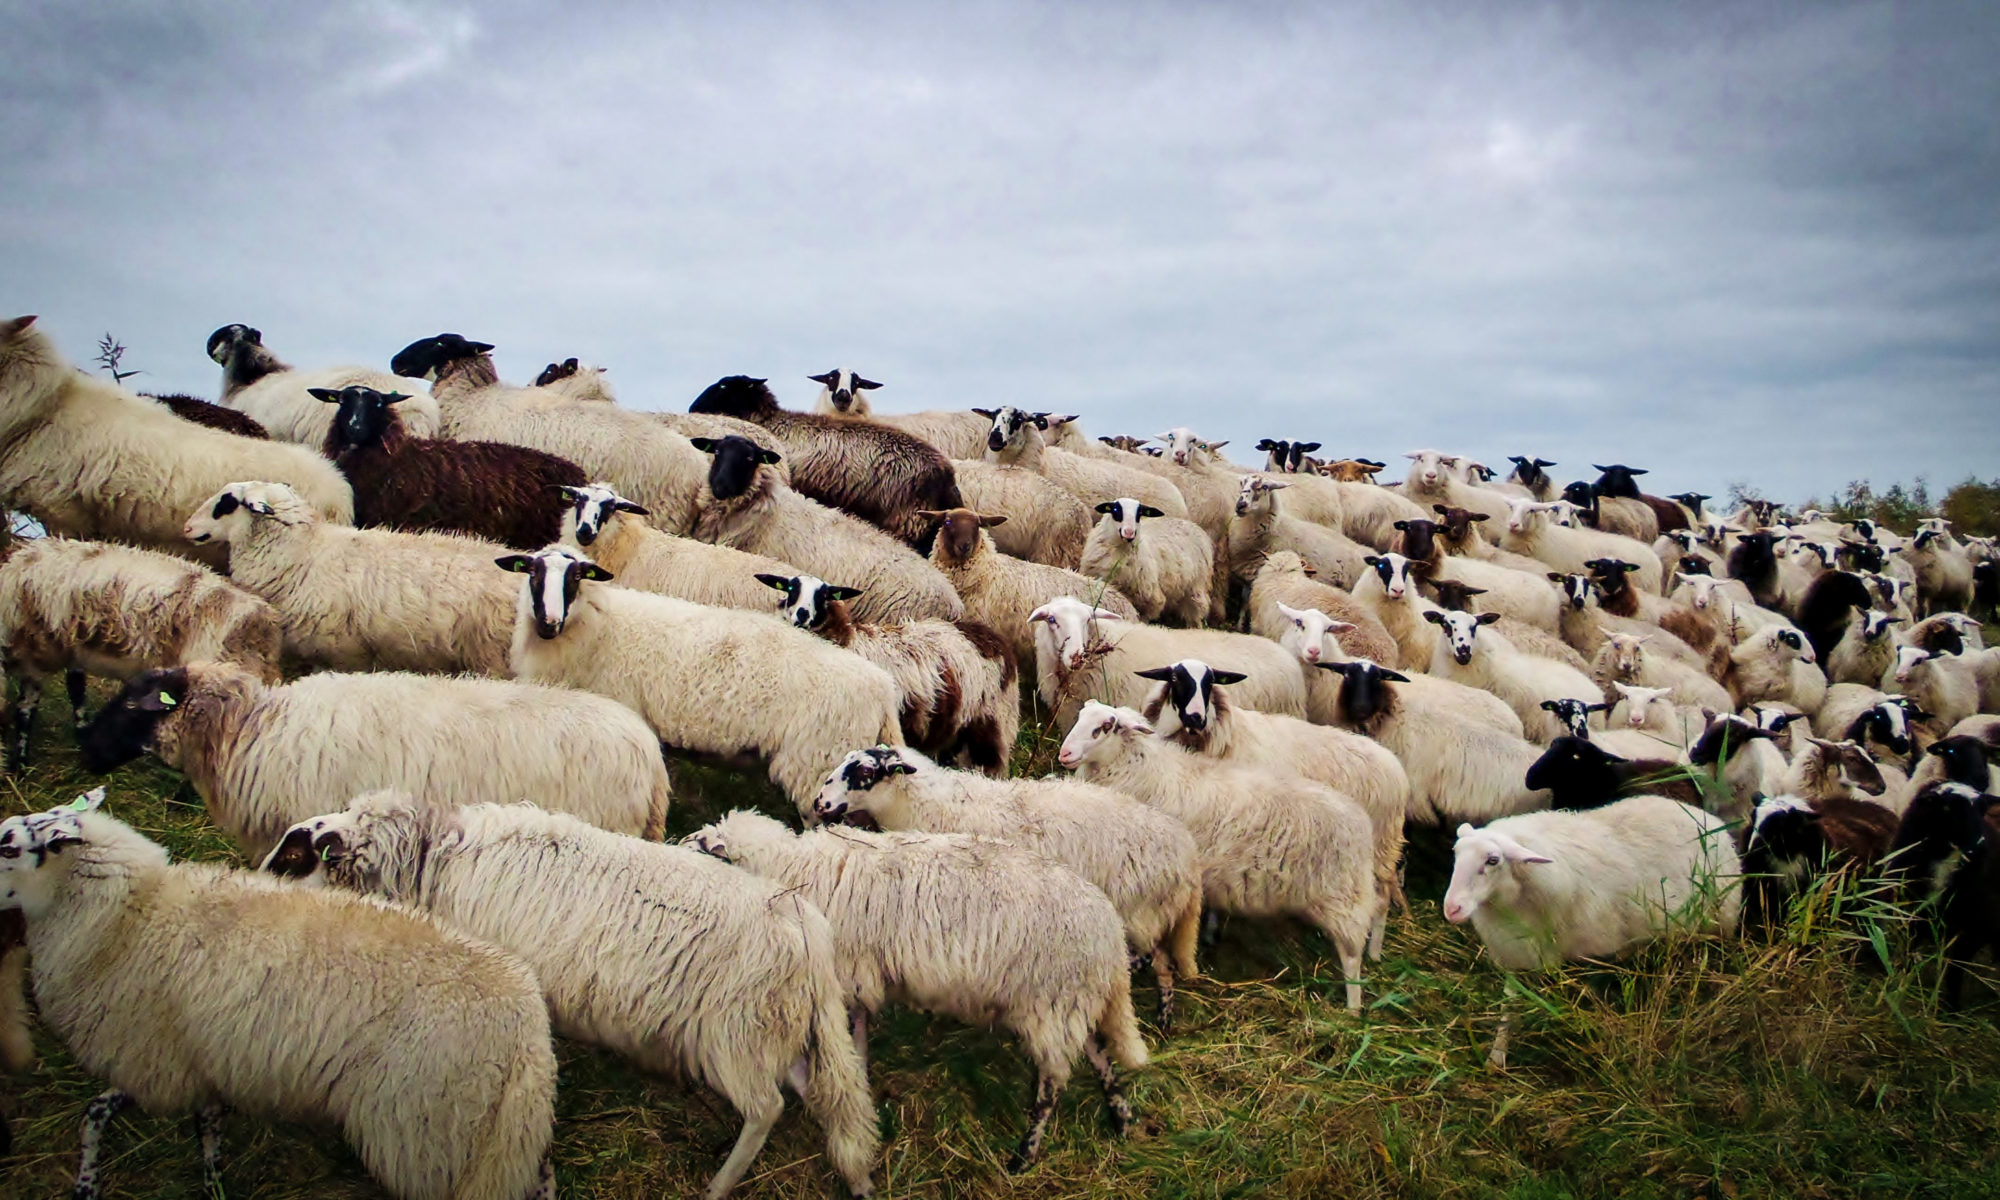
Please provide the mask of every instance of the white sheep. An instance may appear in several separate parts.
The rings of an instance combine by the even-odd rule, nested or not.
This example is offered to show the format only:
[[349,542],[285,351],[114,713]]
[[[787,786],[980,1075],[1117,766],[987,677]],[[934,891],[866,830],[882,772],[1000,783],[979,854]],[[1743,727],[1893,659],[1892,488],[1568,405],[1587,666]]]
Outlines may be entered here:
[[990,529],[997,548],[1006,555],[1059,568],[1075,569],[1080,562],[1093,525],[1092,508],[1080,498],[1041,475],[1019,467],[999,465],[976,459],[953,459],[952,464],[964,507],[981,513],[999,515],[1008,519]]
[[1495,522],[1507,519],[1510,501],[1523,499],[1485,488],[1471,485],[1456,477],[1453,469],[1461,460],[1461,456],[1444,454],[1434,449],[1424,449],[1404,454],[1412,463],[1401,490],[1406,498],[1420,505],[1440,504],[1485,514]]
[[1143,704],[1151,687],[1137,672],[1186,658],[1196,658],[1220,668],[1247,676],[1235,695],[1241,706],[1303,718],[1306,710],[1306,685],[1297,657],[1267,639],[1215,630],[1184,630],[1137,624],[1072,597],[1055,597],[1028,615],[1035,634],[1038,694],[1054,713],[1058,726],[1071,722],[1083,701],[1097,699],[1132,707]]
[[1501,547],[1540,560],[1564,575],[1587,573],[1589,560],[1608,559],[1631,563],[1637,567],[1632,580],[1639,587],[1658,595],[1664,578],[1660,560],[1647,545],[1630,538],[1588,529],[1564,528],[1554,525],[1550,518],[1558,504],[1536,502],[1517,497],[1509,499],[1505,516],[1507,524]]
[[1091,505],[1128,496],[1161,510],[1165,515],[1185,519],[1191,516],[1185,499],[1171,483],[1139,468],[1104,459],[1076,455],[1047,445],[1042,431],[1059,418],[1057,414],[1027,412],[1007,405],[987,413],[993,422],[985,456],[988,462],[1019,467],[1042,475]]
[[[1380,620],[1348,592],[1310,577],[1304,562],[1295,552],[1279,551],[1266,556],[1251,585],[1247,608],[1250,632],[1281,642],[1295,630],[1296,619],[1282,611],[1288,607],[1294,610],[1315,610],[1347,627],[1337,631],[1337,648],[1346,656],[1393,662],[1398,658],[1398,646]],[[1315,638],[1308,644],[1319,645]]]
[[865,1071],[847,1035],[846,997],[834,964],[833,936],[822,913],[768,883],[681,846],[638,842],[526,804],[450,807],[395,791],[362,795],[344,810],[294,824],[262,864],[265,871],[317,885],[342,886],[411,907],[520,956],[540,980],[557,1032],[623,1053],[648,1070],[705,1082],[722,1094],[744,1119],[735,1146],[707,1188],[708,1200],[721,1200],[740,1180],[781,1115],[786,1074],[797,1070],[801,1092],[826,1132],[827,1156],[856,1197],[867,1196],[878,1134]]
[[1875,685],[1893,668],[1897,645],[1894,614],[1877,609],[1864,610],[1856,608],[1850,615],[1847,629],[1828,655],[1827,673],[1830,684],[1845,683]]
[[1761,701],[1781,701],[1793,704],[1809,715],[1817,711],[1825,690],[1824,676],[1813,667],[1812,674],[1819,677],[1818,696],[1811,695],[1809,688],[1803,690],[1794,666],[1813,666],[1816,656],[1809,641],[1796,629],[1789,626],[1771,626],[1755,633],[1731,649],[1718,681],[1731,693],[1731,708],[1740,708]]
[[[287,365],[262,344],[260,331],[242,324],[231,324],[213,331],[207,342],[207,355],[222,368],[220,404],[243,413],[260,423],[271,437],[321,450],[325,445],[336,412],[311,394],[311,389],[341,390],[350,386],[364,386],[385,394],[401,393],[405,381],[394,375],[360,366],[349,366],[300,370]],[[419,438],[437,438],[440,422],[436,401],[420,394],[398,404],[396,411],[409,435]]]
[[356,528],[321,521],[292,489],[280,483],[234,482],[206,499],[185,518],[184,535],[197,544],[217,543],[230,547],[231,581],[268,601],[281,617],[286,653],[311,664],[339,670],[408,670],[506,675],[513,589],[488,568],[505,546],[457,535]]
[[503,569],[520,573],[510,663],[521,680],[578,688],[615,699],[638,713],[664,742],[685,750],[727,755],[750,751],[769,759],[771,777],[797,803],[807,803],[828,771],[855,745],[902,744],[898,713],[902,699],[893,680],[877,666],[772,616],[704,606],[668,597],[605,586],[610,574],[571,550],[554,546],[531,555],[509,554],[495,560]]
[[[1159,477],[1171,484],[1187,503],[1187,518],[1200,525],[1218,546],[1225,545],[1243,471],[1223,458],[1219,449],[1227,442],[1211,442],[1195,436],[1191,430],[1181,427],[1156,435],[1165,448],[1142,453],[1112,452],[1111,460]],[[1051,428],[1060,428],[1057,417],[1051,417]],[[1227,555],[1218,555],[1225,563]]]
[[1201,527],[1190,521],[1166,516],[1161,510],[1127,497],[1096,504],[1095,511],[1102,514],[1085,543],[1079,564],[1081,574],[1113,584],[1133,602],[1143,620],[1154,621],[1167,614],[1184,626],[1200,626],[1211,615],[1211,590],[1215,579],[1215,547]]
[[1655,635],[1611,633],[1604,640],[1591,664],[1592,680],[1605,689],[1618,682],[1648,687],[1666,688],[1672,704],[1726,710],[1735,706],[1730,692],[1707,674],[1683,662],[1650,653],[1650,645]]
[[1398,756],[1369,737],[1289,716],[1237,709],[1226,689],[1242,680],[1233,672],[1217,671],[1197,659],[1185,659],[1167,666],[1138,673],[1159,683],[1141,711],[1160,736],[1201,755],[1238,764],[1291,772],[1323,785],[1359,804],[1370,818],[1374,856],[1374,881],[1377,905],[1370,932],[1369,954],[1379,959],[1390,902],[1398,895],[1404,832],[1412,787]]
[[1429,620],[1429,613],[1442,611],[1421,596],[1411,569],[1411,562],[1401,554],[1392,552],[1367,557],[1365,561],[1369,569],[1352,590],[1352,597],[1381,623],[1397,644],[1398,652],[1394,666],[1406,671],[1428,671],[1440,640],[1435,624]]
[[279,617],[268,603],[186,559],[136,548],[48,537],[15,545],[0,564],[0,663],[7,674],[20,676],[20,696],[13,708],[12,770],[26,764],[29,736],[47,675],[64,671],[76,728],[85,725],[85,684],[88,673],[125,680],[146,669],[202,661],[229,661],[273,683],[278,677],[282,638]]
[[352,522],[352,492],[342,475],[316,451],[287,443],[241,437],[181,421],[168,410],[73,368],[29,316],[0,322],[0,491],[10,506],[33,514],[52,534],[126,542],[195,557],[219,566],[224,560],[218,548],[195,552],[182,537],[183,522],[198,503],[235,479],[267,479],[288,482],[318,516],[331,521]]
[[1630,759],[1655,759],[1663,755],[1684,756],[1707,726],[1700,707],[1677,704],[1670,688],[1645,686],[1615,680],[1610,684],[1611,707],[1599,718],[1600,727],[1592,731],[1589,738],[1614,753]]
[[1045,601],[1057,595],[1077,596],[1130,620],[1138,620],[1137,607],[1113,586],[1071,570],[1016,558],[999,552],[988,531],[1009,521],[1003,516],[982,514],[968,508],[941,513],[930,560],[961,596],[968,617],[1002,634],[1023,666],[1035,660],[1035,641],[1030,614]]
[[504,442],[542,450],[573,462],[592,479],[600,479],[647,508],[660,528],[683,534],[693,529],[696,499],[709,465],[687,438],[651,416],[604,403],[574,401],[552,389],[502,385],[490,355],[492,345],[470,341],[452,333],[414,342],[394,357],[391,368],[397,375],[429,380],[438,409],[442,434],[458,440]]
[[1481,632],[1483,626],[1491,624],[1494,615],[1433,611],[1425,617],[1442,630],[1430,668],[1432,674],[1488,691],[1506,702],[1522,720],[1528,739],[1545,745],[1566,732],[1561,721],[1543,706],[1550,700],[1578,699],[1590,704],[1605,704],[1602,690],[1585,675],[1556,661],[1525,654],[1497,634]]
[[1175,971],[1186,979],[1196,974],[1195,955],[1201,912],[1200,877],[1193,838],[1179,822],[1116,791],[1072,779],[1000,780],[943,768],[909,748],[876,747],[852,752],[829,777],[812,804],[811,816],[826,823],[871,824],[878,830],[965,834],[996,838],[1059,861],[1103,891],[1120,914],[1131,951],[1150,960],[1160,992],[1160,1029],[1171,1025]]
[[[1674,930],[1734,933],[1740,910],[1738,854],[1724,821],[1700,809],[1658,796],[1641,795],[1589,810],[1554,810],[1504,817],[1476,830],[1470,823],[1458,826],[1452,879],[1444,899],[1444,917],[1454,925],[1470,921],[1496,964],[1509,971],[1555,966],[1565,961],[1607,957]],[[1505,1065],[1505,1020],[1489,1061]]]
[[225,1105],[247,1114],[335,1124],[369,1172],[393,1195],[411,1200],[553,1198],[553,1180],[544,1157],[552,1126],[556,1066],[542,994],[528,967],[514,956],[414,913],[359,896],[293,889],[268,876],[199,864],[169,864],[165,849],[95,809],[101,789],[77,805],[0,822],[0,907],[24,911],[40,1019],[64,1041],[80,1069],[111,1084],[87,1109],[76,1197],[96,1197],[97,1147],[109,1118],[129,1102],[155,1114],[196,1113],[208,1190],[219,1193],[218,1125]]
[[916,621],[897,624],[855,623],[846,604],[859,590],[837,587],[810,575],[759,574],[759,581],[777,592],[778,614],[796,628],[807,629],[883,669],[895,681],[902,698],[900,724],[909,743],[951,761],[961,757],[989,775],[1004,776],[1018,732],[1020,712],[1017,666],[1011,650],[997,632],[975,622]]
[[1900,549],[1900,560],[1912,569],[1920,614],[1927,615],[1949,610],[1963,611],[1970,605],[1973,587],[1973,563],[1963,547],[1944,528],[1945,522],[1941,525],[1919,529],[1907,544]]
[[1965,655],[1954,655],[1906,645],[1898,647],[1896,660],[1881,679],[1881,691],[1902,693],[1931,716],[1920,723],[1932,732],[1949,729],[1980,711],[1980,679],[1976,666]]
[[742,438],[694,439],[698,449],[711,455],[707,480],[699,490],[693,535],[700,540],[774,558],[836,584],[866,589],[854,612],[862,621],[957,620],[965,615],[963,604],[948,580],[930,563],[889,534],[853,516],[818,503],[792,490],[773,470],[779,456]]
[[1453,583],[1479,590],[1481,610],[1496,613],[1553,635],[1559,631],[1562,597],[1550,584],[1546,572],[1528,573],[1505,566],[1461,556],[1441,554],[1431,567],[1427,575],[1432,584]]
[[982,1026],[1000,1025],[1019,1037],[1036,1070],[1036,1087],[1025,1134],[1009,1166],[1022,1171],[1039,1156],[1048,1119],[1080,1051],[1100,1076],[1114,1128],[1123,1135],[1133,1117],[1113,1068],[1142,1068],[1149,1060],[1132,1011],[1122,923],[1105,893],[1053,860],[993,839],[944,834],[872,833],[850,828],[824,828],[797,836],[772,818],[739,809],[689,837],[689,844],[795,891],[824,911],[833,928],[836,965],[848,991],[857,1046],[865,1048],[866,1017],[890,999]]
[[621,586],[713,606],[767,612],[772,602],[768,587],[757,579],[758,574],[797,575],[798,569],[782,561],[653,529],[647,522],[648,511],[601,482],[581,488],[564,488],[570,502],[563,515],[561,540],[612,573]]
[[1180,820],[1193,835],[1201,858],[1206,906],[1215,910],[1252,916],[1293,916],[1314,924],[1333,942],[1345,977],[1348,1011],[1360,1012],[1363,959],[1376,906],[1371,825],[1367,814],[1352,800],[1296,774],[1229,763],[1189,752],[1157,737],[1138,711],[1091,702],[1084,705],[1057,758],[1084,780],[1115,788]]
[[359,792],[394,787],[449,804],[526,801],[570,813],[613,832],[659,838],[669,806],[671,785],[655,736],[645,722],[616,702],[585,693],[518,682],[391,673],[315,674],[287,684],[267,684],[248,672],[224,664],[204,663],[141,673],[100,713],[82,737],[85,765],[107,771],[148,751],[184,774],[205,803],[209,819],[254,857],[262,855],[285,829],[304,817],[338,809]]
[[[1278,640],[1281,646],[1298,657],[1305,670],[1308,687],[1308,720],[1316,724],[1351,727],[1341,710],[1339,677],[1319,674],[1315,667],[1359,660],[1375,661],[1365,654],[1347,654],[1339,642],[1343,624],[1317,609],[1294,609],[1281,604],[1280,613],[1288,625]],[[1422,672],[1407,678],[1405,690],[1423,693],[1439,704],[1446,705],[1465,720],[1517,738],[1523,736],[1523,724],[1506,702],[1485,691]]]
[[1292,551],[1314,565],[1330,581],[1350,588],[1366,570],[1367,548],[1342,534],[1338,528],[1303,519],[1282,509],[1278,491],[1294,486],[1291,478],[1275,479],[1257,475],[1242,476],[1234,514],[1229,525],[1226,546],[1232,577],[1245,583],[1253,579],[1267,554],[1278,551]]

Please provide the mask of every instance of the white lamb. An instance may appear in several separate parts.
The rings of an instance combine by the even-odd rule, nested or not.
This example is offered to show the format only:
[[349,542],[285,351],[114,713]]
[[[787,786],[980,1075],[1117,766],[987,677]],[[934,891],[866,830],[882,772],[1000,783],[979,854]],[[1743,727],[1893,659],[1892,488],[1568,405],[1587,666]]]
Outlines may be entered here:
[[105,708],[83,734],[84,762],[92,770],[107,771],[148,751],[184,774],[205,803],[210,821],[236,840],[253,859],[265,853],[286,828],[307,816],[338,809],[359,792],[392,787],[451,804],[530,802],[572,814],[612,832],[660,838],[670,801],[671,783],[651,728],[617,702],[582,692],[518,682],[391,673],[314,674],[280,686],[225,664],[205,663],[141,673]]
[[1587,677],[1564,664],[1522,653],[1500,636],[1481,631],[1496,615],[1433,611],[1425,616],[1442,631],[1430,670],[1433,674],[1491,692],[1506,702],[1522,720],[1525,733],[1533,741],[1546,745],[1566,732],[1560,719],[1542,706],[1548,701],[1570,698],[1596,705],[1606,703],[1601,689]]
[[349,888],[412,907],[521,956],[539,979],[557,1032],[620,1052],[648,1070],[699,1080],[718,1090],[744,1118],[734,1149],[706,1189],[709,1200],[721,1200],[740,1180],[784,1110],[782,1087],[790,1071],[826,1133],[828,1157],[856,1197],[867,1196],[878,1134],[865,1071],[847,1035],[846,998],[834,965],[833,934],[820,912],[768,883],[681,846],[640,843],[528,805],[481,805],[456,809],[396,792],[376,792],[339,811],[294,825],[262,864],[265,871],[315,884]]
[[30,316],[0,323],[0,493],[11,506],[35,515],[50,532],[71,537],[115,540],[195,557],[219,566],[225,560],[218,549],[194,553],[182,536],[183,523],[195,506],[235,479],[272,479],[292,484],[319,517],[349,523],[353,516],[352,492],[343,476],[316,451],[287,443],[241,437],[185,422],[157,403],[130,395],[66,362]]
[[1055,713],[1058,725],[1069,723],[1085,700],[1100,700],[1130,707],[1143,705],[1151,685],[1136,672],[1188,658],[1197,658],[1216,667],[1247,676],[1235,694],[1238,704],[1266,712],[1305,717],[1307,687],[1296,656],[1267,639],[1214,630],[1179,630],[1133,623],[1071,597],[1056,597],[1029,614],[1035,633],[1038,694]]
[[1510,501],[1523,499],[1485,488],[1473,486],[1456,477],[1453,470],[1461,460],[1461,456],[1444,454],[1434,449],[1424,449],[1404,454],[1412,463],[1401,490],[1406,498],[1422,506],[1440,504],[1485,514],[1495,522],[1507,519]]
[[1160,991],[1160,1028],[1164,1032],[1171,1023],[1175,971],[1185,979],[1196,975],[1195,954],[1201,908],[1200,877],[1193,838],[1179,822],[1116,791],[1070,779],[996,780],[972,773],[945,769],[909,748],[878,747],[852,752],[826,781],[810,809],[815,820],[895,831],[965,834],[996,838],[1059,861],[1101,889],[1122,917],[1129,949],[1150,960]]
[[405,670],[506,675],[513,589],[486,568],[506,546],[456,535],[361,529],[321,521],[289,486],[267,482],[239,482],[217,491],[185,518],[184,535],[195,544],[220,543],[230,547],[232,581],[270,602],[282,620],[286,653],[311,664],[339,670]]
[[1180,820],[1194,836],[1202,862],[1205,902],[1210,909],[1252,916],[1293,916],[1310,922],[1332,939],[1345,976],[1348,1011],[1360,1012],[1363,959],[1376,906],[1371,825],[1367,814],[1352,800],[1298,775],[1238,765],[1191,753],[1160,738],[1137,711],[1092,702],[1084,705],[1057,758],[1084,780],[1115,788]]
[[1215,547],[1201,527],[1190,521],[1166,516],[1161,510],[1128,497],[1097,504],[1094,511],[1102,514],[1083,547],[1079,568],[1082,574],[1114,585],[1131,600],[1144,620],[1156,621],[1165,613],[1184,626],[1200,626],[1211,613],[1211,589],[1215,575]]
[[551,547],[531,555],[511,554],[495,560],[504,569],[521,573],[510,662],[522,680],[579,688],[618,700],[639,714],[664,742],[683,749],[729,756],[749,750],[769,759],[771,777],[796,803],[807,804],[828,771],[856,745],[902,744],[898,714],[901,698],[892,679],[877,666],[771,616],[712,607],[605,585],[610,573],[565,548]]
[[946,834],[872,833],[843,826],[796,835],[769,817],[741,809],[688,837],[689,844],[793,890],[822,909],[833,928],[836,966],[848,992],[857,1046],[865,1049],[866,1017],[891,999],[982,1026],[1001,1025],[1019,1038],[1036,1069],[1036,1087],[1025,1134],[1009,1168],[1022,1171],[1038,1157],[1050,1114],[1080,1051],[1100,1077],[1115,1130],[1128,1131],[1132,1115],[1113,1069],[1146,1066],[1148,1056],[1132,1010],[1122,924],[1110,901],[1094,886],[1049,858],[991,839]]
[[553,1200],[553,1180],[544,1157],[552,1125],[556,1067],[542,995],[528,967],[512,955],[413,913],[359,896],[297,890],[266,876],[209,865],[169,865],[165,849],[98,811],[101,789],[74,806],[0,822],[0,907],[24,911],[37,1005],[43,1022],[62,1039],[82,1070],[111,1084],[85,1111],[83,1159],[74,1196],[96,1198],[98,1145],[110,1117],[131,1102],[154,1114],[196,1113],[209,1194],[219,1194],[219,1124],[225,1105],[252,1116],[335,1124],[368,1170],[393,1195],[410,1200]]

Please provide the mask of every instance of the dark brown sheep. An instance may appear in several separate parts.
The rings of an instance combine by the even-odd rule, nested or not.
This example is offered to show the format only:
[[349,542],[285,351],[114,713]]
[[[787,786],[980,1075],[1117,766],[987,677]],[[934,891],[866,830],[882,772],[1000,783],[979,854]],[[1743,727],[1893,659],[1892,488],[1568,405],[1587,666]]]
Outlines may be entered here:
[[762,425],[785,446],[793,488],[801,494],[870,522],[927,554],[934,523],[918,515],[923,510],[953,510],[963,504],[950,460],[933,445],[902,430],[878,423],[781,409],[763,379],[730,375],[709,386],[691,405],[690,412],[734,417]]
[[589,482],[580,466],[539,450],[499,443],[423,439],[409,436],[391,406],[405,397],[357,385],[337,390],[313,388],[311,395],[339,406],[324,450],[353,486],[356,526],[465,534],[524,550],[539,549],[560,537],[565,487],[580,487]]
[[244,413],[185,394],[161,395],[146,393],[147,397],[160,403],[183,420],[240,436],[269,440],[269,434],[263,425]]

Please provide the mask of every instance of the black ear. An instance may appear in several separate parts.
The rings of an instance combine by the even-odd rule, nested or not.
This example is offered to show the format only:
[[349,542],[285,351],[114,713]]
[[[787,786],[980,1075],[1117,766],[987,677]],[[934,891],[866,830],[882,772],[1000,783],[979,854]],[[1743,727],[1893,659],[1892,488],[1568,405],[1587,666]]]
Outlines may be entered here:
[[1440,612],[1433,610],[1428,610],[1423,613],[1425,619],[1431,623],[1441,625],[1445,624],[1445,618]]
[[856,389],[863,390],[875,390],[881,388],[883,384],[855,375],[852,380],[853,385]]
[[494,560],[496,565],[507,571],[519,573],[526,573],[530,570],[533,560],[530,556],[523,554],[512,554],[499,557]]
[[639,515],[650,515],[649,509],[634,502],[621,499],[613,505],[613,509]]
[[1448,507],[1440,504],[1434,504],[1432,509],[1440,515],[1449,516],[1449,511]]
[[1379,678],[1387,681],[1409,683],[1410,678],[1399,672],[1385,668],[1381,668],[1378,673]]
[[915,774],[917,769],[908,763],[898,760],[885,766],[884,775],[890,775],[902,773]]
[[601,582],[610,582],[614,577],[611,572],[594,563],[581,564],[580,578]]
[[1159,518],[1165,515],[1163,511],[1151,506],[1142,504],[1138,509],[1138,514],[1142,517],[1146,517]]
[[1641,475],[1649,473],[1649,469],[1633,468],[1628,468],[1626,473],[1633,475]]
[[793,580],[776,573],[755,573],[754,578],[774,589],[789,594],[792,590]]
[[1536,458],[1534,462],[1536,466],[1545,468],[1554,466],[1559,464],[1553,461]]
[[826,593],[835,599],[844,601],[853,599],[863,594],[864,589],[842,585],[829,585],[826,589]]
[[1596,712],[1607,711],[1613,706],[1608,703],[1598,703],[1594,704],[1585,704],[1585,712]]
[[991,420],[995,418],[997,414],[998,409],[992,409],[972,408],[970,411],[987,419]]
[[1047,412],[1037,412],[1030,415],[1035,425],[1042,430],[1047,430],[1049,426],[1049,419],[1051,414]]
[[760,449],[756,459],[763,464],[775,465],[781,461],[781,455],[776,451],[768,449]]
[[1476,622],[1481,625],[1487,625],[1495,623],[1501,618],[1501,614],[1494,612],[1487,612],[1476,615]]
[[1491,514],[1483,512],[1469,514],[1469,520],[1473,522],[1482,522],[1488,520]]
[[1408,520],[1399,520],[1394,522],[1393,527],[1398,530],[1407,531],[1409,524]]
[[822,374],[812,375],[806,376],[810,381],[817,382],[830,387],[834,384],[837,378],[837,371],[829,371]]
[[1322,444],[1317,442],[1304,442],[1300,443],[1295,443],[1293,448],[1302,454],[1309,453],[1320,448]]
[[1245,673],[1211,669],[1211,677],[1214,683],[1220,685],[1228,685],[1241,682],[1249,676]]
[[1174,670],[1171,666],[1136,671],[1135,676],[1164,682],[1172,679]]
[[1279,445],[1273,439],[1265,438],[1259,441],[1254,447],[1254,449],[1268,451],[1276,449]]
[[385,404],[392,404],[409,399],[410,395],[399,393],[392,393],[382,394],[378,393]]
[[1563,702],[1558,700],[1545,700],[1540,703],[1540,708],[1545,711],[1557,712],[1562,710]]
[[1110,515],[1115,513],[1118,507],[1116,501],[1107,501],[1096,505],[1094,511],[1103,514]]
[[309,394],[315,398],[327,403],[339,403],[342,397],[339,389],[313,387],[307,389]]
[[699,450],[712,454],[719,444],[719,439],[708,437],[694,437],[689,439],[690,443]]

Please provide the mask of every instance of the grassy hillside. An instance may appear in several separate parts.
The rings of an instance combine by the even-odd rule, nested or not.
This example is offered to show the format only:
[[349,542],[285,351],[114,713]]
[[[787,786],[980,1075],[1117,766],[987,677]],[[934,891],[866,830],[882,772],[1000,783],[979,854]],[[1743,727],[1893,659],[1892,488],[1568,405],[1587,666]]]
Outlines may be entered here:
[[[899,1011],[876,1024],[871,1049],[885,1144],[878,1180],[883,1196],[1026,1196],[1887,1197],[2000,1195],[2000,1048],[1991,993],[1981,988],[1967,1016],[1937,1012],[1935,961],[1902,952],[1908,930],[1882,927],[1895,970],[1885,971],[1862,925],[1834,913],[1854,898],[1825,893],[1773,944],[1696,941],[1653,948],[1618,966],[1589,966],[1519,982],[1511,1068],[1493,1073],[1483,1063],[1504,984],[1468,934],[1444,924],[1437,909],[1448,870],[1448,842],[1435,834],[1413,841],[1408,885],[1416,911],[1392,923],[1385,960],[1371,968],[1364,1016],[1346,1015],[1330,946],[1295,927],[1231,921],[1185,998],[1182,1026],[1130,1083],[1142,1130],[1128,1142],[1111,1140],[1087,1069],[1070,1083],[1040,1166],[1016,1179],[1000,1170],[1021,1130],[1031,1077],[1015,1047],[995,1035]],[[555,1155],[561,1191],[570,1198],[696,1195],[737,1131],[734,1116],[714,1094],[638,1074],[610,1055],[564,1043]],[[44,1197],[67,1193],[82,1105],[101,1088],[42,1035],[43,1064],[0,1096],[16,1132],[16,1155],[0,1162],[0,1197]],[[234,1118],[227,1129],[225,1181],[236,1197],[361,1198],[381,1195],[330,1133]],[[197,1196],[199,1156],[186,1121],[129,1114],[114,1123],[105,1154],[109,1196]],[[109,777],[109,810],[188,858],[232,861],[233,853],[175,774],[142,762]],[[817,1132],[794,1101],[739,1194],[766,1197],[830,1197],[838,1187],[819,1161]],[[53,696],[36,741],[41,763],[0,801],[4,813],[49,806],[98,782],[78,769]],[[760,779],[679,765],[672,835],[684,834],[730,805],[785,806]],[[1039,773],[1054,757],[1051,737],[1029,728],[1017,764]],[[1148,985],[1137,994],[1142,1017],[1153,1010]]]

